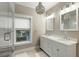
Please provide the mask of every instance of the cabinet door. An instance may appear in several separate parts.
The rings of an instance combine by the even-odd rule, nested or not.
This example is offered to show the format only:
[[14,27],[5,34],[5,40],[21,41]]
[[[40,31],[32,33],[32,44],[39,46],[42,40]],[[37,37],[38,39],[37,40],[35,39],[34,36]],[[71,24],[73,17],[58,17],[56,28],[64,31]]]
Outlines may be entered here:
[[50,40],[47,38],[41,37],[40,44],[40,48],[44,50],[47,54],[51,54],[49,53],[50,49],[49,46]]
[[44,50],[45,49],[44,46],[45,46],[44,39],[42,36],[40,39],[40,48]]
[[40,44],[40,48],[43,49],[46,53],[48,46],[47,38],[41,37]]
[[48,40],[50,41],[49,46],[49,56],[54,57],[55,55],[55,47],[54,46],[55,42],[52,40]]
[[58,57],[66,57],[66,51],[67,53],[66,46],[60,43],[55,43],[55,47],[54,45],[55,51],[55,56]]
[[45,49],[46,53],[50,56],[50,48],[51,50],[50,46],[51,44],[50,43],[50,39],[46,38],[45,43]]

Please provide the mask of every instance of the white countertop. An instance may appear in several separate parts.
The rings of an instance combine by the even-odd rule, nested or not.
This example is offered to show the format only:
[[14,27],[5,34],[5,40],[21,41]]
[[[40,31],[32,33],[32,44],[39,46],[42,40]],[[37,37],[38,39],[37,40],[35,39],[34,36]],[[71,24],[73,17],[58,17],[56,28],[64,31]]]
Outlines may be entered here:
[[77,42],[72,40],[65,40],[64,38],[55,36],[51,36],[45,35],[41,35],[41,37],[44,37],[55,41],[66,45],[70,45],[77,44]]

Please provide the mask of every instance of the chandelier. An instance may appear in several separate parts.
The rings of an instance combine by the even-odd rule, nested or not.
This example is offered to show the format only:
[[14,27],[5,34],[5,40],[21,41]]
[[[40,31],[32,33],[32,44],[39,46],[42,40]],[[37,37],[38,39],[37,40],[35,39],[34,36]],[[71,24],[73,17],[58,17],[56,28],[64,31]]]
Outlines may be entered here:
[[40,1],[37,7],[36,5],[36,10],[37,14],[41,15],[42,14],[45,12],[45,9],[41,2]]

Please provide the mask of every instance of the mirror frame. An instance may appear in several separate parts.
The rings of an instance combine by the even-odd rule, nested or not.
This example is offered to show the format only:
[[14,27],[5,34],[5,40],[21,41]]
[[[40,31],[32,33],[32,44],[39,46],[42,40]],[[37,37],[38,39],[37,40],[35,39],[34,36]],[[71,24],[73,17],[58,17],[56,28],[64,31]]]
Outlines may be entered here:
[[46,27],[46,31],[53,31],[54,29],[53,30],[54,26],[54,23],[50,23],[52,24],[52,29],[48,29],[47,25],[48,26],[47,22],[49,21],[47,20],[52,20],[52,22],[54,22],[55,16],[55,14],[53,12],[52,14],[46,17]]
[[[77,8],[75,4],[74,8],[73,6],[71,6],[67,8],[65,8],[65,9],[60,11],[60,30],[63,31],[78,31],[78,6]],[[66,14],[70,12],[75,11],[76,9],[76,21],[77,25],[76,23],[76,28],[74,29],[66,29],[62,28],[62,15]]]
[[[51,19],[46,19],[46,31],[52,31],[53,29],[53,18],[49,18]],[[51,25],[52,23],[51,27],[52,25],[51,30],[48,26],[48,23],[49,25],[48,20],[50,21],[51,20],[52,22]]]

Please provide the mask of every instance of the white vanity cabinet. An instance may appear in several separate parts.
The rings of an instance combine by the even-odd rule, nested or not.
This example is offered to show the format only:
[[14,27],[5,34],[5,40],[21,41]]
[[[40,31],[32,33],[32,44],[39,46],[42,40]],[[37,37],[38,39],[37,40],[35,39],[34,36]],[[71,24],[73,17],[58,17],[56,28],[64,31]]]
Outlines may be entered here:
[[75,57],[76,55],[76,44],[70,45],[66,45],[59,42],[55,41],[52,39],[44,37],[41,37],[40,42],[40,48],[46,52],[49,56],[54,57]]
[[[46,52],[49,52],[49,44],[48,46],[49,43],[48,39],[43,37],[42,37],[40,41],[41,45],[40,43],[40,47]],[[42,42],[46,42],[47,43],[42,43]],[[47,48],[47,49],[46,50],[46,48]]]

